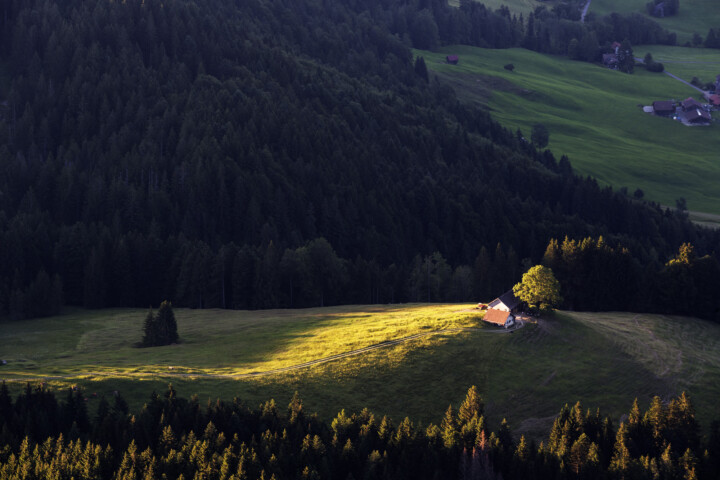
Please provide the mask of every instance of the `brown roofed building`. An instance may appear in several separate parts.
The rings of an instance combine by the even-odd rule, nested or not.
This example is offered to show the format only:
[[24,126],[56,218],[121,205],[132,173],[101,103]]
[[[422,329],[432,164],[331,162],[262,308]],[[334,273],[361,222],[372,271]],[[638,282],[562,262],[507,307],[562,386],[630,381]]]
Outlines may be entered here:
[[654,101],[652,105],[653,110],[656,115],[667,116],[673,115],[675,112],[675,104],[671,101]]
[[489,309],[486,313],[484,319],[485,322],[504,327],[504,328],[508,328],[515,324],[515,318],[510,312],[499,310],[493,309]]
[[454,65],[458,64],[459,60],[459,57],[456,55],[447,55],[446,58],[446,63]]
[[685,111],[693,110],[702,108],[702,104],[693,98],[689,97],[681,102],[682,109]]
[[720,106],[720,94],[713,94],[708,97],[708,100],[711,105],[716,107]]
[[685,119],[687,123],[698,124],[709,124],[712,119],[710,113],[700,109],[694,109],[696,110],[691,110],[685,113]]

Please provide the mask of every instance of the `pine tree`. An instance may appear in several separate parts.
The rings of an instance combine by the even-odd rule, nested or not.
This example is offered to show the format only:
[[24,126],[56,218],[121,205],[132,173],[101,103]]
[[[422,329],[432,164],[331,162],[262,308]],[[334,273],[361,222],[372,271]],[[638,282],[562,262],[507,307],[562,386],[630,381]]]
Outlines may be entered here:
[[158,344],[156,323],[152,308],[149,308],[148,312],[144,321],[143,327],[144,337],[143,335],[142,346],[146,347],[153,346]]
[[149,310],[144,322],[144,336],[141,345],[147,347],[167,345],[177,343],[179,339],[177,331],[177,325],[172,308],[172,304],[168,301],[163,301],[156,315],[153,315],[152,309]]
[[168,301],[163,301],[158,310],[156,321],[160,335],[160,341],[162,345],[165,345],[175,343],[179,340],[177,329],[177,325],[171,303]]
[[441,424],[442,437],[446,448],[454,448],[458,443],[458,439],[459,435],[454,413],[451,404],[447,410]]
[[416,59],[414,67],[415,73],[426,82],[430,81],[429,80],[427,67],[423,57],[419,55]]

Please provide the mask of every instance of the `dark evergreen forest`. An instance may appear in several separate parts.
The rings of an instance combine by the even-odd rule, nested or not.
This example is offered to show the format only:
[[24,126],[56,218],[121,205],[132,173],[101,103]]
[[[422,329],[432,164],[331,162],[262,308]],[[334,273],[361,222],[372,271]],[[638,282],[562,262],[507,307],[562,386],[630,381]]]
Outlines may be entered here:
[[185,479],[198,478],[219,480],[264,479],[441,479],[482,480],[658,479],[665,480],[716,479],[720,473],[720,423],[714,422],[706,439],[702,439],[690,399],[684,394],[665,404],[656,396],[644,412],[636,400],[625,420],[616,430],[612,420],[577,404],[563,407],[549,432],[548,439],[538,445],[530,439],[514,437],[504,420],[495,432],[485,422],[483,400],[472,386],[460,407],[449,407],[439,425],[418,426],[406,418],[397,425],[387,416],[380,417],[365,409],[358,413],[341,412],[329,424],[306,412],[297,393],[285,409],[271,400],[252,410],[237,399],[231,402],[215,401],[202,407],[196,398],[184,399],[171,387],[162,395],[153,394],[138,415],[129,414],[126,402],[117,391],[110,403],[103,397],[98,400],[97,413],[88,413],[87,400],[81,390],[69,390],[62,402],[43,386],[28,387],[13,402],[4,383],[0,390],[0,477],[11,479]]
[[[540,9],[526,20],[467,1],[457,10],[435,0],[261,0],[223,1],[0,0],[0,315],[21,318],[53,314],[63,305],[145,307],[170,299],[175,306],[235,308],[293,307],[345,303],[486,300],[511,287],[529,265],[552,259],[551,239],[592,239],[582,252],[559,268],[569,307],[661,310],[720,319],[717,251],[720,233],[695,227],[683,215],[645,204],[574,173],[569,160],[538,149],[492,120],[486,111],[460,104],[451,89],[429,78],[409,48],[456,42],[495,47],[519,46],[557,53],[575,38],[597,57],[606,42],[624,38],[643,43],[671,42],[654,24],[615,15],[581,24],[559,11]],[[684,242],[695,248],[684,264],[670,264]],[[598,275],[575,275],[575,268],[597,266]],[[601,289],[588,298],[582,278]],[[628,286],[609,301],[601,301],[619,286]],[[687,300],[681,304],[667,300],[666,292]]]

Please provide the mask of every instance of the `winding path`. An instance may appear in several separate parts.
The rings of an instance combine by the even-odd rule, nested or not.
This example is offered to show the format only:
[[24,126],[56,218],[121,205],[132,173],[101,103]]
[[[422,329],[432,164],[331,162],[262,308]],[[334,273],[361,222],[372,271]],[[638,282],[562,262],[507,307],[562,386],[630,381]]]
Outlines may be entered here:
[[294,365],[264,371],[236,374],[188,373],[174,372],[170,371],[166,372],[91,372],[63,375],[31,377],[16,379],[6,379],[7,382],[31,382],[77,378],[98,377],[130,377],[143,378],[150,377],[173,378],[187,378],[191,379],[198,378],[229,379],[233,380],[265,376],[297,370],[357,355],[375,350],[408,342],[427,336],[465,331],[482,331],[489,334],[504,334],[511,333],[525,326],[525,322],[519,321],[515,328],[490,330],[474,327],[464,327],[438,330],[420,333],[406,337],[385,341],[365,347]]
[[[702,94],[707,93],[703,90],[675,75],[671,73],[664,69],[663,73],[680,82],[696,90]],[[699,63],[703,64],[708,63],[719,63],[717,62],[662,62],[665,63]],[[639,57],[633,57],[639,63],[644,63],[644,59]]]
[[679,81],[703,94],[705,93],[705,91],[686,81],[667,71],[664,71],[665,74]]

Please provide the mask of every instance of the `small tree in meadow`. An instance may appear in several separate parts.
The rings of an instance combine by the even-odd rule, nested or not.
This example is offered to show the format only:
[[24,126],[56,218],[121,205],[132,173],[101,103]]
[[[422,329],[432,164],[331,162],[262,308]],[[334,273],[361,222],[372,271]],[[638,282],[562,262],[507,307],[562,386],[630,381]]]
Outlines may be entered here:
[[153,315],[152,309],[150,309],[145,319],[143,328],[144,334],[141,346],[148,347],[166,345],[177,343],[179,339],[177,331],[177,325],[172,308],[172,304],[165,300],[160,306],[156,315]]

